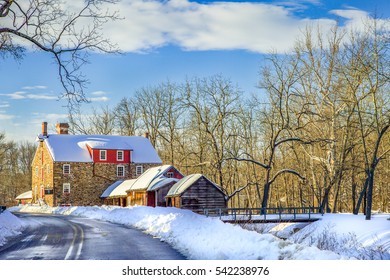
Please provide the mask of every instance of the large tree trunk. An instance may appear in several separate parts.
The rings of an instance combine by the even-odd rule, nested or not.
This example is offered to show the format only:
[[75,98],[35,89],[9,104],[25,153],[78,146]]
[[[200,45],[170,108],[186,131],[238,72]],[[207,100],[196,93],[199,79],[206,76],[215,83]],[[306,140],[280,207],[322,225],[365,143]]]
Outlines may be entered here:
[[360,207],[367,190],[368,182],[368,177],[365,181],[363,188],[359,196],[359,197],[355,210],[354,208],[353,214],[356,215],[359,213]]
[[371,219],[372,201],[373,194],[374,180],[375,167],[371,168],[373,169],[370,169],[368,178],[367,195],[366,215],[366,220],[370,220]]

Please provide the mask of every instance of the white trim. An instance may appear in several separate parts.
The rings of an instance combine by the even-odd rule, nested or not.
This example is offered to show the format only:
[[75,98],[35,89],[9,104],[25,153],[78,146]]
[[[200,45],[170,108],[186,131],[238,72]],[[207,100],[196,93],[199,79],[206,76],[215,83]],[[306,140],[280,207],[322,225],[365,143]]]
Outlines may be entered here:
[[[70,164],[63,164],[63,175],[70,175],[71,171],[71,169]],[[66,167],[68,167],[68,172],[65,172]]]
[[[117,165],[117,175],[116,173],[117,177],[122,177],[120,178],[125,177],[126,169],[125,171],[125,166],[123,165]],[[122,168],[123,170],[123,175],[119,175],[119,169]]]
[[[106,161],[107,159],[107,150],[99,150],[99,160],[102,161]],[[102,153],[104,154],[104,158],[102,157]]]
[[[124,161],[124,151],[122,150],[117,150],[116,155],[117,161]],[[119,153],[120,154],[122,155],[120,159],[119,157]]]
[[[63,193],[67,193],[70,193],[70,183],[63,183]],[[68,191],[66,192],[65,191],[65,189],[68,189]]]
[[[136,175],[138,176],[143,174],[143,166],[142,165],[138,165],[134,168],[136,168]],[[140,170],[140,172],[137,171]]]

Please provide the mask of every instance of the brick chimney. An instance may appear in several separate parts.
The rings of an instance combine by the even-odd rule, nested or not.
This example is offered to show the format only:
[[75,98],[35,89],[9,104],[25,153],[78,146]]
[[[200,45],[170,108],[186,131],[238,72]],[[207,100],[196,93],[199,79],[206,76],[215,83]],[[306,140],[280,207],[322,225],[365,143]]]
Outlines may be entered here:
[[56,127],[57,134],[68,134],[68,132],[69,124],[67,123],[58,123],[57,122]]
[[49,123],[45,122],[42,122],[42,136],[47,137],[47,124]]

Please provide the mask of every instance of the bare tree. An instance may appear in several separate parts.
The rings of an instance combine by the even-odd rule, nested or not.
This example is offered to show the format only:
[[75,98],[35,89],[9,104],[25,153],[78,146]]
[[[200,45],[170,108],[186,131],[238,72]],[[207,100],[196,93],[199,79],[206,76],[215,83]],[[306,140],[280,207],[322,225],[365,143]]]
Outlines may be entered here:
[[118,48],[102,35],[101,28],[105,23],[119,18],[117,12],[111,12],[105,8],[105,4],[115,4],[117,0],[90,0],[84,1],[83,5],[78,7],[74,4],[66,6],[65,2],[54,0],[33,0],[29,1],[7,0],[0,0],[0,18],[1,22],[0,33],[0,55],[11,55],[17,58],[21,58],[25,50],[31,46],[52,56],[58,68],[58,73],[61,84],[65,91],[61,96],[67,98],[69,106],[87,101],[84,91],[87,81],[80,68],[88,61],[88,51],[118,53]]
[[238,116],[240,96],[241,91],[229,81],[219,76],[214,76],[208,79],[195,79],[191,81],[187,81],[182,98],[183,105],[189,109],[198,126],[199,133],[205,137],[206,144],[211,154],[208,157],[210,163],[216,172],[217,183],[225,190],[224,169],[223,164],[227,156],[226,151],[230,138],[235,136],[231,133],[232,121]]
[[116,122],[116,126],[118,130],[121,135],[126,135],[130,136],[139,133],[140,123],[139,125],[140,115],[140,110],[136,101],[134,98],[123,98],[115,108],[114,111]]

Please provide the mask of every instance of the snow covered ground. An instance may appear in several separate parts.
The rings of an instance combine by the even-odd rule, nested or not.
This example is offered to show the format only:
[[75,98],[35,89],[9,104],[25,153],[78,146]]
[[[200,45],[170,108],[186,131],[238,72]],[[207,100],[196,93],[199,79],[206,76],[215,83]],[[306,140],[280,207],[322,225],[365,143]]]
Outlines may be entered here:
[[4,212],[0,214],[0,246],[4,245],[6,243],[7,239],[15,236],[21,234],[22,230],[26,227],[26,224],[22,223],[22,221],[8,211],[4,211]]
[[[389,215],[374,215],[372,221],[365,221],[363,216],[357,216],[346,214],[325,214],[320,221],[309,224],[246,224],[248,230],[236,225],[224,223],[217,218],[206,217],[189,211],[173,208],[129,207],[125,208],[109,206],[97,207],[54,207],[23,206],[9,209],[13,211],[50,213],[66,215],[72,215],[112,222],[135,227],[166,242],[179,251],[189,259],[213,259],[217,260],[232,259],[254,260],[258,259],[271,260],[286,259],[309,260],[362,259],[390,259],[390,224]],[[16,219],[13,215],[6,211],[3,220],[8,221]],[[2,236],[3,224],[0,219],[0,243],[8,236]],[[19,232],[15,221],[15,229],[14,233]]]

